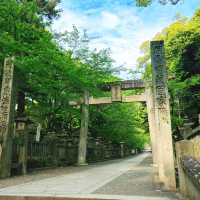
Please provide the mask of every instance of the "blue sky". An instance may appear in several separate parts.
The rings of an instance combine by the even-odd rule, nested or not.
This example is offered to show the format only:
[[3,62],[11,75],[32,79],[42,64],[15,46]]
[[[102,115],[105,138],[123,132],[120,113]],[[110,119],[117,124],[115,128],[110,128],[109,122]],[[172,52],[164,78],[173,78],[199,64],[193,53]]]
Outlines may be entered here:
[[61,7],[63,11],[60,18],[54,22],[53,29],[60,32],[67,30],[72,30],[72,26],[75,25],[80,29],[86,29],[91,40],[91,48],[96,48],[98,49],[107,48],[111,49],[113,59],[115,60],[117,65],[123,65],[130,69],[135,69],[137,57],[140,55],[139,47],[144,40],[149,40],[158,32],[173,21],[176,14],[179,13],[184,16],[192,16],[196,8],[200,7],[200,0],[183,0],[180,4],[175,6],[169,5],[163,6],[156,3],[146,8],[139,8],[135,6],[134,0],[62,0]]

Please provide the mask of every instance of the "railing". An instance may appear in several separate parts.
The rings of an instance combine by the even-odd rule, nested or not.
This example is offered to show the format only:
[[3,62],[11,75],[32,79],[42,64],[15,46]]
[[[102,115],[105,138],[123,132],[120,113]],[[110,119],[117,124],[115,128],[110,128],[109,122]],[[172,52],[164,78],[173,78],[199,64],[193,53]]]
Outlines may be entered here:
[[56,149],[55,144],[52,142],[40,142],[40,143],[32,141],[29,141],[28,144],[27,166],[28,170],[31,170],[37,168],[41,168],[46,167],[55,166],[59,157],[56,157],[55,152],[56,154],[57,148]]

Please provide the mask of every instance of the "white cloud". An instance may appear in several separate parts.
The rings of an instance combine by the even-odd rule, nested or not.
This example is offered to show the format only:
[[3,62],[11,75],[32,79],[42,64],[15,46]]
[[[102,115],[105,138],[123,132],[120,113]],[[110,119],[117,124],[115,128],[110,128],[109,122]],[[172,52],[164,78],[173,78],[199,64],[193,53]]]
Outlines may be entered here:
[[101,14],[101,26],[105,28],[106,29],[112,29],[116,27],[118,24],[119,26],[120,21],[118,17],[118,16],[106,11],[103,11]]
[[89,24],[88,25],[89,19],[87,16],[79,14],[79,13],[74,12],[70,10],[64,10],[61,15],[59,19],[54,22],[53,27],[52,25],[53,30],[55,30],[59,32],[62,32],[67,30],[70,31],[72,30],[73,25],[75,25],[80,29],[88,28]]
[[145,26],[144,22],[134,13],[133,9],[124,9],[116,10],[112,13],[105,10],[98,13],[93,12],[89,15],[85,13],[81,12],[77,12],[69,9],[65,9],[60,18],[54,23],[53,28],[58,31],[71,30],[73,24],[79,28],[88,30],[89,35],[95,35],[99,36],[95,39],[92,39],[91,43],[91,47],[99,49],[106,48],[110,48],[111,50],[113,59],[116,60],[116,64],[120,65],[124,64],[128,68],[134,69],[136,65],[136,60],[140,54],[139,47],[143,41],[153,38],[151,37],[161,29],[162,29],[162,25],[154,26],[155,27]]

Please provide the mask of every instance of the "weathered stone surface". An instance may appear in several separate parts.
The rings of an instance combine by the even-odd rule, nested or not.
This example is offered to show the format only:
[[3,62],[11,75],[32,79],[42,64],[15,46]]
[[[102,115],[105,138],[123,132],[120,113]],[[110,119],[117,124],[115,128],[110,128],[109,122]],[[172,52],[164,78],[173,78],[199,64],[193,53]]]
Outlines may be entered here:
[[121,86],[119,85],[112,85],[111,88],[112,98],[112,102],[121,102],[122,101]]
[[181,159],[181,161],[183,168],[186,173],[191,179],[195,185],[196,185],[199,190],[200,190],[200,162],[194,159],[190,156],[183,156]]
[[124,81],[118,81],[102,84],[100,87],[100,89],[104,91],[110,91],[112,86],[115,85],[120,85],[122,90],[127,90],[141,88],[145,88],[145,82],[142,80],[128,80]]
[[[142,93],[143,94],[133,95],[126,96],[122,96],[116,101],[123,103],[141,102],[146,102],[146,94]],[[113,98],[111,97],[97,97],[99,98],[90,97],[89,99],[89,103],[90,105],[107,104],[112,104],[113,102]],[[70,100],[69,105],[73,106],[77,106],[81,104],[82,102],[83,104],[83,99],[78,100],[80,101],[71,101]]]
[[22,142],[19,147],[19,163],[22,167],[22,173],[24,176],[27,172],[27,167],[28,151],[28,133],[26,129],[27,124],[28,120],[27,118],[23,117],[18,117],[18,119],[17,117],[15,121],[16,123],[16,128],[17,132],[20,136],[22,140]]
[[183,199],[187,199],[188,197],[188,193],[187,182],[184,170],[183,169],[181,162],[181,157],[184,155],[188,155],[188,153],[191,153],[191,149],[193,149],[193,147],[192,142],[191,142],[187,140],[184,140],[180,141],[175,144],[176,150],[176,158],[178,171],[179,185],[179,190],[180,194]]
[[153,86],[155,106],[155,117],[158,141],[159,141],[159,177],[160,181],[164,184],[164,189],[169,190],[176,190],[175,174],[174,161],[172,138],[171,122],[170,115],[169,96],[167,86],[167,78],[165,58],[164,45],[164,41],[151,41],[151,54],[152,68]]
[[89,93],[88,91],[84,91],[84,103],[82,104],[81,111],[81,123],[80,136],[79,143],[78,160],[78,165],[84,165],[86,164],[87,146],[88,127],[89,117]]
[[148,83],[146,86],[145,92],[146,94],[146,103],[148,115],[149,129],[151,142],[151,146],[153,155],[153,180],[156,185],[159,184],[159,177],[158,168],[159,162],[158,158],[159,146],[158,134],[157,133],[156,124],[155,119],[156,121],[155,114],[155,103],[153,98],[152,83]]
[[10,176],[11,160],[12,139],[13,123],[14,118],[13,95],[13,85],[14,67],[14,63],[13,65],[14,58],[6,58],[4,64],[3,72],[2,87],[1,91],[0,108],[0,177],[2,178]]

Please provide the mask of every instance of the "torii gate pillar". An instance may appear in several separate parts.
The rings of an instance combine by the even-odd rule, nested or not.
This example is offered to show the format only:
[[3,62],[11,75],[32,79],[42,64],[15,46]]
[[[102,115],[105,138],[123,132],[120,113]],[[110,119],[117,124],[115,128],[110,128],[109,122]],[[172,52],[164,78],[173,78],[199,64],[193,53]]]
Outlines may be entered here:
[[153,181],[156,186],[159,186],[159,170],[158,172],[159,166],[158,156],[159,150],[159,140],[157,132],[155,113],[155,104],[153,96],[152,83],[153,82],[150,82],[146,83],[145,94],[146,92],[146,103],[148,116],[149,128],[150,136],[151,140],[151,144],[153,161]]
[[87,142],[88,132],[89,114],[89,93],[88,91],[84,91],[84,95],[83,102],[81,106],[81,121],[80,136],[79,141],[78,158],[78,164],[79,166],[83,165],[87,165],[86,159],[87,153]]
[[175,173],[174,160],[174,154],[172,141],[172,137],[171,122],[170,113],[169,96],[167,86],[167,77],[164,46],[164,41],[151,41],[151,56],[152,68],[153,88],[155,107],[155,121],[157,138],[158,144],[157,148],[158,152],[158,164],[159,180],[162,185],[163,183],[163,189],[171,191],[175,191],[176,189]]

